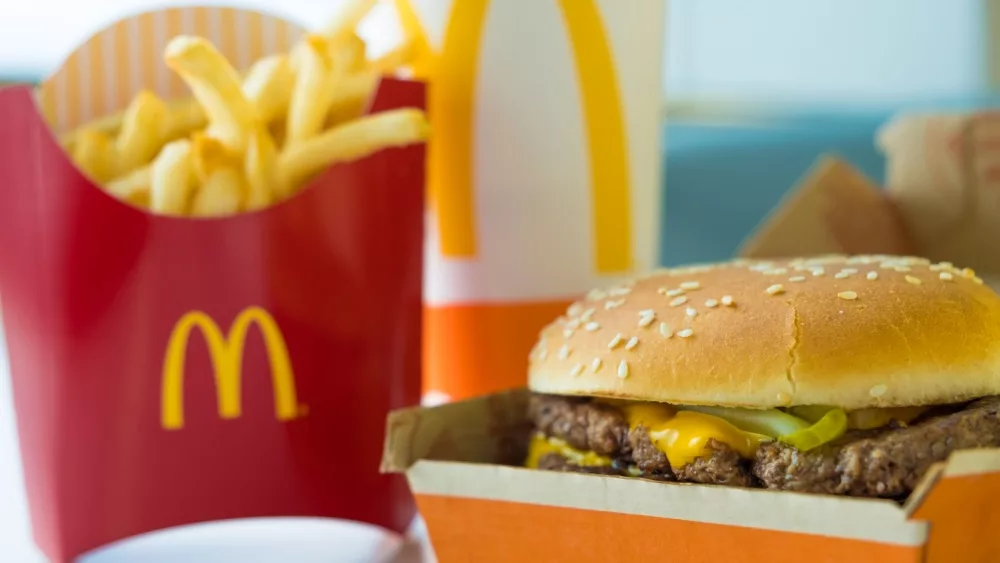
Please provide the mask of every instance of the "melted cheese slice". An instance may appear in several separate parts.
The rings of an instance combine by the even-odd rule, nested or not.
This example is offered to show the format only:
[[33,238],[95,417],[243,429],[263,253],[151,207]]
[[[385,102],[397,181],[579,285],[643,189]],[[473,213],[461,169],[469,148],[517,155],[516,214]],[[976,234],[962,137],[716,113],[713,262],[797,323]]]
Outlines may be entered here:
[[689,411],[679,411],[667,405],[651,403],[621,404],[631,429],[642,425],[646,430],[652,443],[665,454],[672,468],[681,468],[697,459],[712,454],[707,444],[713,439],[728,446],[744,458],[753,458],[761,442],[771,440],[766,436],[747,432],[718,417]]
[[538,433],[532,437],[529,447],[528,456],[525,462],[525,467],[537,469],[540,460],[545,454],[556,453],[566,458],[568,462],[579,466],[600,467],[610,466],[613,462],[610,457],[600,455],[592,451],[585,451],[574,448],[563,440],[556,438],[551,438]]

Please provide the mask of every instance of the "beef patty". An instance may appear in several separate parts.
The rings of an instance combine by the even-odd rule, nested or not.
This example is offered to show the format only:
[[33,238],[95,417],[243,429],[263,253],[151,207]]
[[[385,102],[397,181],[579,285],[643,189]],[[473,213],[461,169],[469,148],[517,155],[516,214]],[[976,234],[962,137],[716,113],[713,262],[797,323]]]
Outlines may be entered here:
[[761,487],[802,492],[878,497],[901,497],[909,494],[932,464],[946,459],[953,450],[1000,446],[1000,397],[989,397],[941,414],[930,414],[904,427],[893,425],[875,430],[849,432],[838,441],[806,453],[777,441],[761,445],[754,460],[744,459],[726,445],[712,440],[708,443],[711,454],[678,469],[671,468],[664,454],[652,444],[644,427],[630,429],[623,413],[612,405],[594,402],[586,398],[575,398],[535,394],[531,398],[528,415],[538,432],[550,437],[560,438],[575,448],[592,451],[612,458],[612,465],[598,470],[573,465],[557,454],[547,454],[539,465],[541,469],[596,472],[607,474],[630,475],[697,483]]
[[[665,455],[651,441],[645,428],[641,426],[631,430],[621,410],[610,405],[593,402],[585,398],[575,398],[535,394],[529,403],[529,416],[537,431],[547,436],[562,439],[574,448],[590,451],[613,458],[612,466],[599,471],[606,474],[635,475],[650,478],[708,484],[719,484],[735,486],[752,486],[757,483],[751,471],[751,461],[743,459],[725,444],[712,440],[708,443],[711,454],[676,470],[671,467]],[[575,470],[594,472],[594,468],[583,468],[570,463],[556,454],[550,454],[539,463],[540,469]]]

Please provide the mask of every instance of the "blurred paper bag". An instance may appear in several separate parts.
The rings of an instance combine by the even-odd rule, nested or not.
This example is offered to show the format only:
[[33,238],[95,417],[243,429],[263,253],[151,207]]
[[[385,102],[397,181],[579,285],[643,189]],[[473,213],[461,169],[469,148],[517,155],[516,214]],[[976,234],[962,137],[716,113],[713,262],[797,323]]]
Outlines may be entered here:
[[[414,516],[413,502],[402,479],[377,473],[386,413],[419,401],[420,327],[424,205],[424,148],[418,145],[385,151],[329,169],[291,199],[257,211],[210,219],[153,215],[109,196],[72,164],[43,115],[50,117],[59,133],[121,108],[142,88],[153,88],[166,99],[184,93],[183,84],[161,64],[164,44],[177,34],[199,34],[211,40],[240,70],[262,55],[289,49],[302,30],[290,24],[251,12],[222,8],[177,8],[142,14],[106,28],[77,49],[37,93],[25,86],[0,90],[0,281],[15,406],[34,538],[52,562],[62,563],[96,547],[150,531],[204,521],[269,516],[316,516],[357,520],[402,532]],[[369,110],[424,106],[424,86],[415,82],[383,80]]]
[[560,313],[573,298],[595,286],[607,286],[654,265],[658,233],[664,1],[614,2],[599,0],[560,0],[555,2],[467,0],[396,0],[404,30],[428,56],[429,110],[434,127],[428,163],[431,215],[426,251],[425,316],[425,399],[435,401],[461,398],[522,386],[526,378],[526,359],[539,329]]
[[755,258],[791,257],[815,254],[837,253],[850,254],[896,254],[907,255],[913,253],[913,244],[894,204],[881,190],[861,173],[844,161],[830,156],[819,161],[802,182],[790,192],[743,245],[740,251],[741,256]]
[[988,275],[1000,273],[1000,253],[995,249],[1000,237],[1000,111],[953,115],[906,115],[895,119],[880,131],[878,141],[887,158],[887,189],[900,210],[921,255],[934,260],[945,260],[971,267]]

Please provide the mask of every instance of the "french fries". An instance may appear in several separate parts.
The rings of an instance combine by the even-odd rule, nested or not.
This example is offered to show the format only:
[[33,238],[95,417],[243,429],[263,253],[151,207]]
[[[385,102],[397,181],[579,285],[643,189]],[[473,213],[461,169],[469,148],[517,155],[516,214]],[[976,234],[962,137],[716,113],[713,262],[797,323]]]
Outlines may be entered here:
[[382,149],[423,142],[428,136],[428,125],[423,113],[412,108],[363,116],[382,76],[412,65],[418,54],[412,39],[374,60],[367,59],[366,45],[355,29],[379,0],[352,0],[332,23],[316,32],[305,35],[288,53],[265,56],[240,73],[207,39],[191,36],[175,36],[164,50],[164,63],[184,81],[192,96],[166,102],[150,91],[141,90],[121,113],[98,119],[60,137],[60,141],[78,167],[114,197],[157,214],[210,218],[260,210],[295,195],[304,184],[331,165],[363,158]]
[[332,164],[359,159],[385,148],[409,145],[427,138],[429,127],[422,111],[414,109],[397,109],[360,118],[334,128],[308,141],[291,147],[282,154],[279,161],[279,170],[284,181],[293,184],[305,181]]

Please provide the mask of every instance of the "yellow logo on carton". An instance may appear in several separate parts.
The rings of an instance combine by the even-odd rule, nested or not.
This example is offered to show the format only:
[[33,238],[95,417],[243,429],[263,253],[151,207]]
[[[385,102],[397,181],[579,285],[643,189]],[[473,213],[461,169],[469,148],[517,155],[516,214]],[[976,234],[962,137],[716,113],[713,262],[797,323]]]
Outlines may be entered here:
[[[420,58],[414,69],[417,75],[431,80],[428,109],[434,120],[434,137],[429,146],[428,175],[431,198],[437,216],[442,255],[450,257],[474,257],[477,249],[473,185],[473,121],[481,42],[491,0],[454,0],[439,53],[433,55],[426,33],[410,0],[395,0],[401,25]],[[587,141],[597,271],[604,273],[623,272],[633,268],[633,236],[628,155],[622,105],[614,59],[600,11],[595,0],[558,0],[571,45],[580,86]]]
[[242,366],[245,343],[250,326],[256,324],[263,338],[269,360],[272,377],[276,418],[282,421],[294,419],[299,412],[293,371],[286,343],[273,317],[263,308],[254,306],[243,310],[234,320],[227,335],[223,334],[218,325],[202,311],[192,311],[184,315],[175,325],[169,338],[163,364],[162,385],[161,421],[164,428],[170,430],[182,428],[184,424],[183,383],[186,350],[193,330],[198,328],[207,345],[214,373],[219,416],[224,419],[235,419],[241,415]]

